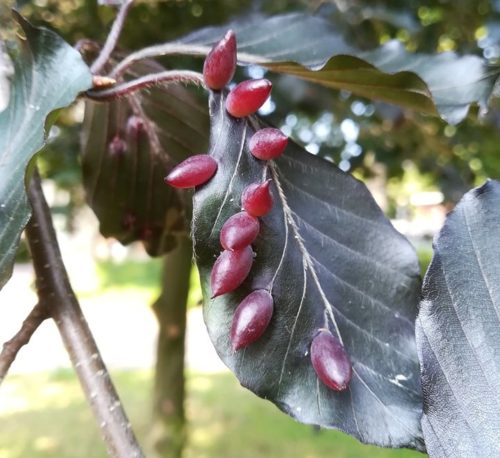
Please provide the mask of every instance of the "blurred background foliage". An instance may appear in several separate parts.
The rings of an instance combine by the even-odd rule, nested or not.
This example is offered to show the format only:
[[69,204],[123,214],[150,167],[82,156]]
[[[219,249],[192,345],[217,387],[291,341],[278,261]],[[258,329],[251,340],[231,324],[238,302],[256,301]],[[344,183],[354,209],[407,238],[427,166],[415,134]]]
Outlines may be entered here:
[[[335,161],[343,169],[365,178],[379,175],[390,184],[386,189],[393,216],[407,180],[418,181],[412,189],[443,191],[445,201],[455,203],[465,191],[491,177],[499,177],[500,157],[496,151],[496,137],[500,119],[497,102],[486,114],[473,109],[467,119],[455,128],[438,119],[403,110],[387,104],[368,101],[343,91],[333,91],[287,76],[269,74],[265,76],[274,80],[273,98],[263,110],[269,121],[281,127],[309,151]],[[131,12],[120,42],[123,51],[174,39],[195,29],[223,23],[242,15],[274,14],[300,10],[322,15],[331,19],[351,43],[363,49],[373,48],[391,39],[401,40],[409,51],[433,53],[451,51],[481,55],[496,64],[500,55],[500,1],[473,0],[395,1],[332,0],[328,1],[282,0],[265,1],[199,0],[138,1]],[[37,0],[16,2],[22,13],[35,23],[53,28],[72,44],[86,37],[102,43],[114,16],[114,8],[98,6],[96,0]],[[66,210],[70,211],[84,201],[77,190],[79,182],[78,153],[77,116],[63,116],[44,157],[46,173],[71,193]],[[170,57],[165,63],[171,67],[201,69],[201,59]],[[248,67],[240,70],[239,78],[264,74],[262,68]]]
[[[494,99],[488,113],[480,113],[473,107],[466,120],[456,126],[450,126],[438,118],[423,115],[383,103],[367,100],[343,91],[334,91],[284,75],[272,74],[255,65],[238,69],[236,79],[265,76],[274,82],[273,96],[260,113],[311,152],[333,161],[342,169],[375,184],[383,195],[382,201],[389,216],[405,219],[413,196],[419,192],[441,192],[447,209],[452,207],[468,189],[483,182],[487,177],[500,178],[500,156],[497,151],[500,122],[500,106]],[[374,48],[392,39],[399,39],[409,51],[431,53],[452,51],[482,56],[493,64],[500,59],[500,0],[261,0],[139,0],[131,11],[120,41],[120,51],[135,50],[149,45],[173,40],[196,29],[211,25],[219,25],[241,16],[306,11],[329,18],[350,43],[362,49]],[[115,14],[114,7],[98,6],[97,0],[0,0],[0,38],[13,39],[15,28],[9,20],[9,7],[15,6],[33,23],[51,28],[73,44],[82,39],[104,41]],[[53,210],[63,217],[65,228],[70,231],[75,227],[77,210],[83,207],[85,198],[81,183],[79,135],[84,108],[81,101],[62,113],[56,126],[50,132],[49,141],[39,162],[43,175],[56,183],[58,192]],[[274,434],[275,417],[270,417],[269,437],[255,432],[265,442],[258,456],[279,456],[282,445],[293,435],[312,437],[311,430],[290,422],[284,427],[293,429],[277,439]],[[207,391],[214,399],[208,410],[203,399],[208,420],[215,417],[221,430],[225,430],[239,421],[231,416],[230,403],[223,402],[228,392],[223,384],[220,391]],[[202,59],[176,56],[161,61],[168,67],[201,70]],[[148,279],[158,283],[160,264],[155,262],[151,271],[139,265],[133,275],[136,285],[146,283]],[[103,267],[101,274],[112,283],[124,277],[112,263]],[[202,454],[202,445],[194,456],[231,456],[241,443],[237,438],[233,449],[226,447],[226,454]],[[305,447],[311,457],[317,456],[312,441],[321,450],[321,442],[315,437]],[[137,403],[137,417],[143,419],[144,405],[148,400],[143,396]],[[423,266],[428,263],[432,251],[427,248],[419,252]],[[199,286],[191,288],[190,306],[199,301]],[[258,400],[245,394],[244,400],[238,400],[239,405],[257,405]],[[343,456],[359,456],[360,450],[348,445]],[[261,411],[256,406],[256,414],[247,418],[255,424],[261,422]],[[189,415],[195,435],[200,423],[195,415]],[[142,385],[132,380],[129,391],[137,393]],[[197,404],[203,396],[195,391],[190,402]],[[226,382],[229,390],[236,390],[235,379]],[[74,390],[74,379],[64,390]],[[339,440],[354,441],[338,434]],[[238,434],[247,427],[239,424]],[[145,378],[151,386],[150,373]],[[197,383],[192,375],[190,384]],[[30,450],[29,456],[39,456]],[[412,452],[402,452],[403,457]]]

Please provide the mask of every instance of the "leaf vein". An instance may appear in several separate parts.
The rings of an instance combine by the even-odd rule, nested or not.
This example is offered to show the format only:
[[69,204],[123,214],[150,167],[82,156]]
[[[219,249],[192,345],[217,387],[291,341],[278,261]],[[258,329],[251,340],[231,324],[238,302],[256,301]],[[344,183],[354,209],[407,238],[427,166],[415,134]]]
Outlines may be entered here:
[[[314,261],[324,270],[325,270],[327,274],[336,279],[348,287],[362,296],[370,300],[371,302],[388,311],[389,311],[392,315],[395,311],[381,301],[375,298],[364,291],[361,290],[357,287],[351,283],[338,276],[332,272],[323,265],[317,258],[313,257]],[[413,324],[409,318],[405,317],[400,314],[398,318],[394,318],[407,322],[413,326]]]
[[[210,240],[213,236],[216,226],[221,215],[222,211],[231,191],[234,180],[237,175],[237,173],[242,156],[245,143],[247,129],[248,127],[247,123],[245,122],[244,130],[243,131],[241,143],[236,164],[228,185],[225,192],[224,197],[218,211],[210,232],[209,238]],[[214,150],[217,145],[217,141],[213,149]],[[222,105],[222,98],[221,103]]]
[[[430,340],[425,327],[420,318],[419,319],[420,323],[422,332],[428,344],[429,348],[433,355],[444,377],[452,395],[455,400],[455,404],[457,408],[458,412],[455,413],[460,414],[469,429],[472,433],[471,436],[473,441],[476,442],[475,438],[474,429],[469,421],[469,416],[464,410],[462,405],[459,400],[460,398],[455,392],[446,372]],[[476,448],[479,449],[477,445],[476,443]]]
[[472,233],[469,221],[466,210],[467,206],[463,205],[462,207],[462,212],[470,241],[472,246],[475,258],[480,271],[481,277],[484,283],[489,296],[492,308],[496,312],[496,316],[500,324],[500,310],[495,306],[495,302],[493,298],[491,286],[484,271],[483,264],[479,256],[479,251],[476,246]]
[[470,339],[463,322],[458,312],[457,305],[451,289],[448,282],[448,278],[444,267],[442,263],[440,263],[440,269],[442,273],[445,286],[446,286],[446,291],[451,303],[451,309],[455,315],[459,325],[466,340],[471,350],[471,354],[477,362],[479,367],[488,386],[489,386],[492,393],[497,393],[494,397],[498,405],[500,406],[500,401],[498,397],[498,391],[494,389],[487,375],[487,372],[483,366],[481,359]]
[[321,237],[331,241],[336,245],[346,250],[355,257],[359,258],[363,261],[374,265],[381,270],[388,271],[398,276],[402,276],[409,279],[409,276],[401,271],[384,264],[373,258],[335,239],[316,227],[312,224],[299,216],[297,213],[292,210],[292,212],[302,223],[306,225],[310,228]]
[[283,360],[281,367],[280,376],[278,383],[278,396],[280,391],[286,364],[291,347],[295,332],[296,327],[304,302],[306,294],[307,286],[307,270],[303,259],[302,267],[303,265],[303,289],[301,298],[299,306],[297,311],[288,342],[287,348]]
[[[363,221],[372,225],[377,226],[387,227],[387,224],[384,222],[379,222],[374,220],[357,214],[349,210],[332,204],[334,208],[342,213],[352,217]],[[308,196],[315,200],[320,201],[321,203],[325,203],[322,199],[306,190],[300,187],[293,183],[289,180],[283,175],[281,177],[283,181],[287,183],[290,187],[295,189],[299,192]],[[293,158],[292,161],[304,167],[303,163]],[[287,159],[291,159],[291,157],[287,155]]]

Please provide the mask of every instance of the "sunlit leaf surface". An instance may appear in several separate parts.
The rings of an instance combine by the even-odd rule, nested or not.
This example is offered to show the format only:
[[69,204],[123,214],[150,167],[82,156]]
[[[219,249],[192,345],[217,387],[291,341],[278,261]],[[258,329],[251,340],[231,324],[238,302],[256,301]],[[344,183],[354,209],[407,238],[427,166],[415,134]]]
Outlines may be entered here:
[[[204,298],[204,314],[211,338],[220,356],[245,386],[300,421],[343,430],[363,441],[389,447],[422,447],[420,428],[421,400],[418,363],[414,338],[414,322],[420,287],[419,269],[414,249],[392,226],[375,203],[365,186],[330,163],[307,153],[291,142],[285,154],[268,168],[248,152],[248,141],[260,122],[255,118],[234,119],[225,112],[222,95],[216,94],[211,97],[211,154],[220,165],[216,176],[196,191],[194,200],[193,231],[196,259],[200,272]],[[261,232],[254,245],[256,255],[250,275],[239,290],[211,300],[210,271],[220,251],[219,232],[223,223],[240,209],[240,198],[244,187],[265,177],[271,177],[275,203],[272,212],[261,219]],[[353,362],[354,375],[348,390],[342,393],[334,392],[319,382],[310,362],[309,349],[316,330],[326,326],[342,340]],[[236,306],[248,293],[257,288],[270,289],[274,300],[274,314],[268,329],[256,343],[238,352],[232,352],[229,336],[232,317]]]

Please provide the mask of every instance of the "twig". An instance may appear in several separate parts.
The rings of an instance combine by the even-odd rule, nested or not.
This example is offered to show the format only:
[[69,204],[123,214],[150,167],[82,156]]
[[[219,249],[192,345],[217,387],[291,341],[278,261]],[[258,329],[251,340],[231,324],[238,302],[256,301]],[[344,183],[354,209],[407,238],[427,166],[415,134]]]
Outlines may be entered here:
[[26,228],[26,232],[33,260],[36,276],[37,291],[40,302],[47,304],[48,311],[56,323],[86,396],[100,427],[109,455],[118,458],[144,457],[142,453],[109,375],[71,286],[60,252],[49,209],[42,191],[39,174],[35,170],[28,189],[28,194],[32,208],[32,217]]
[[[166,43],[144,48],[128,55],[126,58],[119,62],[109,75],[111,78],[118,78],[125,73],[128,68],[136,62],[145,59],[168,55],[174,55],[179,54],[186,55],[203,56],[208,54],[211,50],[211,46],[197,45],[178,43]],[[251,54],[238,52],[238,59],[247,63],[264,64],[267,60],[265,58]]]
[[98,74],[102,69],[109,59],[116,45],[127,15],[129,10],[132,5],[134,0],[126,0],[121,6],[113,24],[111,30],[99,55],[91,66],[91,72],[94,74]]
[[11,366],[21,348],[29,342],[32,335],[44,320],[49,317],[47,308],[40,303],[37,303],[23,322],[21,327],[17,333],[8,341],[4,343],[0,356],[0,385],[1,385]]
[[84,38],[78,40],[73,47],[74,47],[74,49],[81,53],[91,52],[97,54],[100,50],[101,49],[99,45],[96,41],[90,39]]
[[171,70],[142,76],[136,79],[108,88],[100,90],[93,89],[86,92],[86,96],[94,100],[103,101],[108,101],[125,96],[142,89],[160,85],[164,85],[170,83],[193,83],[199,85],[203,85],[203,76],[197,72],[185,70]]

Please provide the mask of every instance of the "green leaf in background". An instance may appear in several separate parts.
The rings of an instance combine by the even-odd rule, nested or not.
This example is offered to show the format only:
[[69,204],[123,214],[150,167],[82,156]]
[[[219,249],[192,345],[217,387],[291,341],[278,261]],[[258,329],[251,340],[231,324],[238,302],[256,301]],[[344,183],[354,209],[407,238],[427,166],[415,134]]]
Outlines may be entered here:
[[[188,156],[205,152],[208,145],[208,111],[205,103],[180,84],[152,89],[133,96],[106,103],[87,102],[86,106],[82,140],[83,181],[87,200],[99,220],[101,233],[106,237],[114,237],[124,245],[141,239],[149,255],[157,256],[169,251],[175,244],[175,233],[187,231],[191,210],[191,200],[189,192],[176,190],[164,184],[163,179],[170,168]],[[136,76],[165,69],[153,62],[146,61],[137,64],[129,70],[129,74]],[[131,126],[135,122],[140,124],[138,131]],[[120,142],[123,149],[116,149]]]
[[416,327],[417,343],[422,370],[422,388],[424,396],[424,412],[422,424],[426,445],[431,458],[483,458],[500,456],[500,244],[500,181],[489,181],[485,184],[467,193],[448,217],[444,226],[434,242],[434,257],[424,279],[423,295]]
[[490,67],[484,59],[472,55],[458,56],[452,53],[445,53],[434,55],[408,53],[400,42],[392,41],[372,51],[361,51],[348,45],[331,22],[321,17],[298,13],[267,17],[260,17],[196,31],[179,41],[186,44],[208,47],[221,38],[228,28],[234,29],[237,35],[240,62],[259,64],[273,71],[289,74],[329,87],[347,90],[370,99],[381,100],[426,113],[437,114],[450,123],[455,124],[464,119],[471,104],[478,103],[482,109],[486,108],[496,82],[500,73],[500,67]]
[[[211,339],[220,357],[235,374],[243,385],[301,422],[342,430],[363,442],[386,447],[409,447],[423,449],[420,421],[422,410],[420,375],[415,343],[414,326],[420,290],[420,278],[417,257],[409,242],[393,228],[364,185],[329,162],[308,153],[290,141],[284,155],[268,166],[249,153],[248,142],[255,130],[261,127],[256,117],[239,119],[229,116],[224,108],[224,94],[214,93],[211,98],[211,154],[218,164],[217,174],[207,183],[197,188],[194,197],[192,235],[204,298],[204,316]],[[241,195],[247,185],[262,180],[264,175],[272,179],[274,206],[269,214],[261,218],[261,231],[253,246],[255,257],[251,271],[242,286],[233,292],[211,300],[210,273],[216,259],[222,250],[219,239],[220,229],[228,218],[241,210]],[[353,364],[353,376],[348,390],[336,393],[319,382],[310,360],[310,344],[317,330],[326,326],[342,340]],[[234,311],[240,301],[254,289],[267,289],[273,296],[274,312],[270,325],[259,340],[239,351],[233,351],[229,335]]]
[[13,56],[14,74],[11,78],[9,105],[0,115],[0,287],[4,285],[11,275],[13,260],[18,244],[20,235],[30,217],[30,210],[25,191],[25,169],[33,155],[43,147],[46,134],[46,118],[53,111],[71,104],[79,93],[90,88],[92,83],[90,71],[81,58],[80,54],[54,33],[46,29],[33,27],[21,17],[16,15],[26,37],[21,43],[18,52]]
[[9,56],[4,48],[4,43],[0,40],[0,112],[4,111],[9,103],[10,97],[10,87],[11,83],[10,80],[13,75],[14,71],[13,65],[11,60]]

